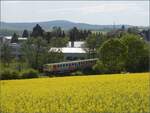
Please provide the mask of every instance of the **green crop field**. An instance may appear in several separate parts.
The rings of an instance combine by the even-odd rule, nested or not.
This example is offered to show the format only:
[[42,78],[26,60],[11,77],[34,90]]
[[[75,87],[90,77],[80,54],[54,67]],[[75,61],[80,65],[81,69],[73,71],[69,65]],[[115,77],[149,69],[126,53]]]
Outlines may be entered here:
[[148,73],[139,73],[137,74],[123,74],[107,75],[85,76],[64,77],[48,78],[31,79],[23,80],[11,80],[1,81],[1,92],[0,98],[1,104],[0,113],[150,113],[150,104],[149,77],[150,77]]

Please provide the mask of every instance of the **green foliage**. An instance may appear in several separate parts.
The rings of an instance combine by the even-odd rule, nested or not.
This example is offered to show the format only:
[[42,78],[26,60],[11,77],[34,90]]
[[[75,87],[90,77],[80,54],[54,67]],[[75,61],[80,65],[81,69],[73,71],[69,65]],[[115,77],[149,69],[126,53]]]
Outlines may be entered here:
[[52,30],[52,36],[55,37],[65,37],[65,33],[64,32],[61,28],[61,27],[54,26]]
[[107,73],[107,67],[105,67],[105,65],[101,62],[103,61],[98,60],[94,66],[93,67],[93,71],[94,69],[96,73],[103,73],[101,74],[106,73]]
[[18,38],[19,36],[15,33],[14,33],[11,40],[11,43],[17,43],[18,42]]
[[49,49],[47,44],[45,40],[44,40],[40,37],[36,37],[38,38],[29,38],[22,46],[22,53],[25,59],[28,63],[30,67],[37,69],[39,69],[47,60],[48,49]]
[[137,72],[144,71],[148,71],[149,64],[148,66],[149,60],[149,56],[150,50],[149,52],[150,47],[148,46],[149,44],[144,41],[140,36],[132,34],[128,34],[124,35],[121,39],[122,43],[124,43],[125,46],[126,44],[127,50],[128,48],[126,63],[126,70],[130,72]]
[[21,73],[21,78],[38,78],[39,76],[39,72],[33,69],[26,69],[28,70],[23,70]]
[[0,56],[1,60],[4,65],[4,66],[8,66],[12,59],[11,55],[12,57],[11,53],[11,49],[12,49],[9,45],[9,43],[5,42],[1,44],[0,47],[0,52],[1,52]]
[[46,32],[45,31],[44,36],[43,38],[48,42],[46,43],[50,43],[50,41],[52,37],[52,33],[50,32]]
[[74,28],[70,29],[69,33],[70,41],[78,41],[85,40],[88,36],[89,34],[90,36],[91,32],[90,30],[80,30],[76,27],[72,27]]
[[42,37],[44,35],[44,31],[40,25],[39,24],[35,24],[37,25],[33,28],[32,34],[31,32],[31,37],[35,37],[33,38],[38,37]]
[[132,28],[128,28],[127,32],[131,34],[138,35],[139,31],[140,32],[138,28],[139,27],[130,27]]
[[62,52],[60,51],[50,51],[48,55],[47,56],[48,59],[47,62],[44,63],[55,63],[64,61],[64,56]]
[[109,40],[103,43],[103,44],[98,51],[99,60],[102,61],[97,64],[101,66],[105,73],[118,73],[122,71],[124,71],[125,59],[126,59],[127,51],[127,47],[126,49],[125,45],[122,44],[119,39],[109,39]]
[[[51,51],[49,52],[50,47],[49,46],[46,41],[41,38],[42,37],[38,37],[36,38],[29,38],[22,46],[22,52],[25,60],[26,60],[29,65],[29,67],[36,69],[41,69],[43,65],[43,64],[48,63],[63,61],[63,55],[61,51],[60,52],[58,51]],[[65,41],[62,41],[63,44]],[[65,40],[65,38],[63,39]]]
[[73,28],[69,31],[70,41],[76,41],[79,35],[79,30],[75,27]]
[[88,54],[89,58],[94,58],[96,53],[96,49],[100,47],[105,40],[105,39],[104,35],[100,34],[99,35],[95,34],[93,34],[89,35],[86,39],[85,44],[86,49],[87,48],[86,50]]
[[70,74],[73,76],[80,75],[82,75],[84,74],[80,71],[76,71]]
[[58,38],[54,37],[52,38],[51,38],[50,42],[50,46],[53,47],[66,47],[67,43],[68,43],[69,39],[68,37],[56,37]]
[[121,29],[115,29],[108,32],[107,33],[106,35],[108,39],[116,38],[120,38],[128,32],[126,31],[124,26],[122,26]]
[[3,72],[2,70],[0,74],[1,78],[0,76],[1,80],[17,79],[21,78],[20,77],[18,71],[10,69],[4,69]]
[[28,30],[24,30],[22,34],[22,37],[24,37],[28,38],[29,36]]
[[96,64],[93,68],[99,73],[116,73],[124,71],[131,72],[141,72],[148,71],[149,69],[149,60],[150,48],[149,43],[143,40],[143,38],[138,35],[125,33],[121,38],[110,39],[102,44],[102,45],[98,50],[99,61]]

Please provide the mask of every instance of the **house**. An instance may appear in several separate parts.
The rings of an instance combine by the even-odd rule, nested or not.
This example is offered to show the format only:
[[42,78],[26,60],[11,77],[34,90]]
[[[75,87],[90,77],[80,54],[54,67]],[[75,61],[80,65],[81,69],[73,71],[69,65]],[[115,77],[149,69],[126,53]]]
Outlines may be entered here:
[[67,45],[67,47],[69,47],[80,48],[84,47],[85,42],[83,41],[77,41],[73,42],[73,46],[71,41],[69,41]]
[[12,52],[12,56],[17,58],[21,56],[21,54],[20,50],[22,42],[26,41],[27,39],[28,38],[18,37],[18,43],[11,43],[12,36],[5,36],[1,37],[3,36],[0,37],[1,41],[0,39],[1,43],[3,43],[7,42],[11,48],[12,49],[11,54]]
[[82,59],[86,59],[87,57],[86,52],[84,47],[84,43],[86,42],[83,41],[75,41],[75,43],[74,41],[72,45],[72,42],[68,42],[67,46],[65,47],[60,48],[54,47],[50,48],[49,52],[62,52],[64,55],[64,60],[73,60]]
[[[5,36],[3,42],[7,41],[7,42],[11,43],[12,36]],[[27,38],[22,37],[18,37],[18,41],[19,43],[27,40]]]

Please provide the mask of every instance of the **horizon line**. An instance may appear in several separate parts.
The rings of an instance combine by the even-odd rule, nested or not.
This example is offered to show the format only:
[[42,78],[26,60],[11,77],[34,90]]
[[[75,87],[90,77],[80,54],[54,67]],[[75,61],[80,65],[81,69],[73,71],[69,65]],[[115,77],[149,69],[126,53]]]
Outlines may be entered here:
[[[55,20],[47,20],[43,21],[45,20],[41,21],[32,21],[28,22],[22,21],[23,22],[18,21],[20,22],[8,21],[1,21],[0,19],[0,23],[9,23],[7,24],[12,23],[16,24],[29,23],[27,24],[33,23],[37,23],[35,24],[47,22],[59,21],[63,21],[66,22],[64,21],[76,24],[82,24],[95,25],[99,26],[100,25],[114,25],[114,23],[110,24],[95,24],[83,22],[77,22],[69,20],[65,20],[57,19]],[[115,22],[115,25],[121,25],[134,26],[147,27],[149,27],[150,25],[135,25],[131,24],[133,25],[129,24],[116,24]]]

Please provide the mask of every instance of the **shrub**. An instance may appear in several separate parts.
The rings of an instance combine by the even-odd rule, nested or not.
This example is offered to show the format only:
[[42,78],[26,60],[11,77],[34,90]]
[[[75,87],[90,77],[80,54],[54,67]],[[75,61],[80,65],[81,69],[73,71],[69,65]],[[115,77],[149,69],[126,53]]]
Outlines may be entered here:
[[70,74],[74,76],[77,75],[82,75],[84,74],[80,71],[76,71]]
[[0,74],[1,75],[1,79],[4,80],[15,79],[19,79],[20,77],[18,71],[9,69],[4,69]]
[[93,71],[94,69],[95,73],[98,73],[96,74],[101,73],[102,74],[107,72],[107,69],[106,68],[100,60],[99,59],[93,67]]
[[26,69],[28,70],[23,70],[21,73],[21,77],[24,78],[38,78],[39,76],[39,72],[33,69]]

